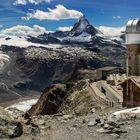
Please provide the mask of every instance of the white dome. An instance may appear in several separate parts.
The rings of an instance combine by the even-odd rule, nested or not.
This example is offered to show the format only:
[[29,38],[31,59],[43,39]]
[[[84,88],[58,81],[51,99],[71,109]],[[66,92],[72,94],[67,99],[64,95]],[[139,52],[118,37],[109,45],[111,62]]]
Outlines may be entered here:
[[126,28],[126,44],[140,44],[140,20],[139,19],[136,19],[128,21]]

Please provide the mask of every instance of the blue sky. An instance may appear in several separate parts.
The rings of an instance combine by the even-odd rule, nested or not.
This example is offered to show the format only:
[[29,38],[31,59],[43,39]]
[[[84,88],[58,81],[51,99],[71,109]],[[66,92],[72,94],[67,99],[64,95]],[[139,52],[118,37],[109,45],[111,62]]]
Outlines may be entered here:
[[45,27],[48,30],[54,31],[55,30],[59,27],[65,26],[69,26],[68,27],[73,25],[77,19],[77,17],[74,18],[75,14],[72,19],[71,17],[67,17],[67,19],[60,18],[56,20],[51,20],[48,18],[41,20],[40,20],[32,15],[32,17],[28,20],[22,19],[22,17],[27,17],[27,13],[33,13],[33,11],[39,10],[44,12],[48,12],[48,8],[55,9],[57,5],[62,5],[68,10],[74,10],[82,13],[88,18],[92,25],[97,26],[95,27],[104,26],[119,27],[124,26],[129,19],[135,18],[139,18],[140,16],[140,1],[138,0],[132,0],[134,1],[128,0],[53,0],[50,2],[43,2],[44,0],[40,0],[41,2],[37,4],[35,4],[28,2],[31,0],[22,0],[25,1],[29,1],[25,4],[13,4],[17,1],[15,0],[0,0],[0,23],[3,27],[1,28],[7,28],[18,25],[26,25],[28,26],[37,25]]

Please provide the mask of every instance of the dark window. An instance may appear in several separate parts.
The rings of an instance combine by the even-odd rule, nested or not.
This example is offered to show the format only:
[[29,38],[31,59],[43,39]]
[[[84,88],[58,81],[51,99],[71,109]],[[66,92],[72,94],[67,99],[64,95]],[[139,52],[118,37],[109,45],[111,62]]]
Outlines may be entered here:
[[140,19],[137,24],[136,30],[139,31],[140,31]]
[[104,88],[102,86],[101,88],[102,94],[103,92],[106,96],[106,92]]

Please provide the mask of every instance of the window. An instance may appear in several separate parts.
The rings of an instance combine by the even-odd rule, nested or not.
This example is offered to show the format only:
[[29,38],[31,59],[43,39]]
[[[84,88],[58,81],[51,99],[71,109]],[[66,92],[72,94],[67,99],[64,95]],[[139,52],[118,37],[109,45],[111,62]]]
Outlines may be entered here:
[[137,24],[136,31],[140,31],[140,19]]
[[101,88],[102,94],[103,92],[105,96],[106,94],[106,92],[104,88],[102,86]]

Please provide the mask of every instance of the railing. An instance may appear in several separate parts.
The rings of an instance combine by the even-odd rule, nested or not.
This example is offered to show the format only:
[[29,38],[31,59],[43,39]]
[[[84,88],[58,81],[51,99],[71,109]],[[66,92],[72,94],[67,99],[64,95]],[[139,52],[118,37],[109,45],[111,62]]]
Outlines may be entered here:
[[[116,96],[118,100],[114,102],[119,104],[122,105],[122,100],[123,96],[122,98],[123,94],[122,96],[120,92],[119,94],[119,90],[118,92],[115,88],[112,87],[114,86],[108,85],[110,89],[114,91],[114,92],[109,91],[113,94],[114,93],[115,93],[114,96]],[[104,85],[106,84],[102,84],[102,87],[106,89],[108,88]],[[97,84],[99,84],[98,82]]]
[[90,88],[91,89],[93,94],[94,94],[94,96],[98,101],[103,103],[111,107],[115,106],[114,105],[114,102],[107,99],[105,99],[96,94],[96,93],[92,87],[90,83],[87,83],[87,88]]

